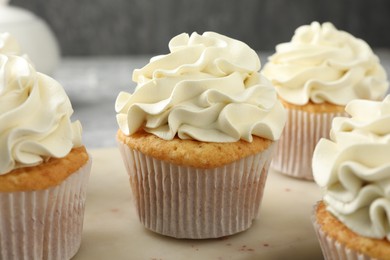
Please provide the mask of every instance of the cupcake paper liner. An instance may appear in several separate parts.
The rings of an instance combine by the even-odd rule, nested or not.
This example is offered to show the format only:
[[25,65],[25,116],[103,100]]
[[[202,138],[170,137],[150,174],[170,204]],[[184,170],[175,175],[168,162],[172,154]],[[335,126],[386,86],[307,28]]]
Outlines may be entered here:
[[287,109],[288,115],[284,131],[278,142],[273,160],[271,164],[271,168],[284,174],[297,178],[313,180],[311,165],[312,157],[317,142],[323,137],[329,138],[329,134],[331,127],[333,118],[340,116],[347,116],[346,112],[332,113],[312,113],[299,110]]
[[312,217],[311,217],[314,228],[325,260],[377,260],[377,259],[360,253],[352,249],[348,248],[334,239],[329,236],[321,230],[321,227],[316,220],[315,212],[318,204],[316,204],[312,213]]
[[80,247],[86,195],[86,189],[91,166],[91,158],[85,165],[58,185],[47,189],[35,191],[17,192],[0,192],[0,259],[14,260],[41,259],[69,259],[75,255]]
[[227,165],[211,169],[200,169],[168,163],[143,154],[130,148],[125,144],[119,142],[119,146],[130,180],[133,196],[140,221],[148,229],[160,234],[177,238],[187,238],[194,239],[215,238],[230,235],[248,229],[257,215],[262,197],[274,144],[261,153],[247,157]]

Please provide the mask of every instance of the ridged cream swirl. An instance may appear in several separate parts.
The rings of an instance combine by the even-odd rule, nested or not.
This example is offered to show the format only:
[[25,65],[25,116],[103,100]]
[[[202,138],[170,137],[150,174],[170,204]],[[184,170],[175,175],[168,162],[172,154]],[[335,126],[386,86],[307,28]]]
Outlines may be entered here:
[[24,58],[17,56],[0,54],[0,168],[0,174],[5,174],[16,168],[32,166],[37,165],[51,157],[56,157],[58,158],[66,156],[72,148],[81,145],[81,124],[77,121],[72,123],[70,118],[73,111],[69,100],[65,92],[59,83],[53,79],[45,75],[35,71],[34,67]]
[[314,22],[309,25],[305,25],[298,28],[290,42],[280,44],[276,46],[276,53],[270,57],[262,72],[276,87],[279,96],[287,102],[298,105],[303,105],[311,101],[315,103],[322,103],[327,102],[338,105],[345,105],[353,99],[360,99],[381,100],[386,94],[388,87],[387,75],[378,58],[366,42],[353,36],[345,31],[338,30],[329,22],[321,24]]
[[314,152],[313,161],[313,173],[315,181],[324,189],[324,200],[329,211],[354,232],[363,236],[380,239],[385,238],[390,241],[390,94],[381,102],[377,101],[357,100],[352,101],[347,105],[346,110],[352,118],[334,118],[331,134],[331,140],[321,139]]
[[120,129],[127,135],[133,134],[140,128],[163,139],[170,140],[177,136],[182,139],[194,139],[207,142],[232,142],[242,139],[250,142],[254,134],[274,141],[279,138],[285,123],[285,111],[276,97],[276,93],[269,81],[259,75],[260,61],[256,52],[242,42],[213,32],[207,32],[202,35],[195,33],[190,35],[183,33],[173,38],[169,43],[170,54],[153,57],[149,63],[141,69],[134,70],[133,79],[138,84],[133,95],[122,91],[118,96],[116,102],[117,119]]

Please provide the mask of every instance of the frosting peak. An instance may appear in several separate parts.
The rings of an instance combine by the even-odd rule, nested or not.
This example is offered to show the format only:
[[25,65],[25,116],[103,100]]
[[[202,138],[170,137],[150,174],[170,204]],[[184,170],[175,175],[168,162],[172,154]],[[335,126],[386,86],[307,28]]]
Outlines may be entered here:
[[145,80],[170,76],[176,76],[182,73],[197,73],[201,72],[217,76],[226,76],[234,72],[252,72],[260,70],[260,61],[255,51],[245,44],[241,42],[219,34],[211,32],[207,32],[202,35],[194,33],[190,36],[185,33],[179,35],[173,38],[169,43],[170,54],[159,56],[152,58],[150,63],[143,68],[134,71],[133,76],[134,81],[141,83],[140,77]]
[[291,41],[277,45],[275,54],[271,56],[262,73],[271,80],[277,89],[278,95],[289,103],[303,105],[311,101],[315,103],[329,102],[338,105],[345,105],[353,99],[364,99],[379,100],[383,98],[389,88],[385,69],[380,65],[379,60],[365,41],[359,39],[344,31],[338,30],[329,22],[321,24],[314,22],[309,25],[298,27]]
[[0,33],[0,53],[7,54],[19,55],[21,51],[20,52],[20,47],[18,42],[17,41],[11,34],[7,32],[2,32],[4,33]]
[[315,181],[321,186],[325,188],[324,200],[327,205],[327,209],[352,230],[360,235],[380,239],[385,238],[390,241],[390,121],[390,94],[381,102],[362,100],[354,100],[347,105],[346,110],[352,118],[344,118],[340,117],[334,119],[330,136],[331,140],[321,139],[314,152],[313,161],[313,172]]
[[183,33],[173,38],[169,43],[170,54],[157,56],[151,59],[150,63],[140,69],[135,70],[133,74],[133,80],[138,83],[134,94],[121,92],[116,101],[117,120],[120,128],[127,136],[136,132],[141,127],[146,131],[167,140],[172,140],[177,134],[180,139],[193,139],[209,142],[232,142],[243,139],[251,142],[253,134],[272,140],[278,139],[284,126],[285,120],[285,112],[276,97],[276,93],[269,81],[259,75],[260,61],[255,51],[242,42],[213,32],[207,32],[202,35],[195,33],[190,35]]
[[73,147],[81,145],[81,126],[79,122],[71,123],[70,117],[73,112],[70,102],[65,92],[57,81],[43,74],[36,72],[34,68],[25,58],[12,55],[5,55],[0,53],[0,167],[0,174],[5,174],[16,168],[36,165],[51,157],[65,157]]

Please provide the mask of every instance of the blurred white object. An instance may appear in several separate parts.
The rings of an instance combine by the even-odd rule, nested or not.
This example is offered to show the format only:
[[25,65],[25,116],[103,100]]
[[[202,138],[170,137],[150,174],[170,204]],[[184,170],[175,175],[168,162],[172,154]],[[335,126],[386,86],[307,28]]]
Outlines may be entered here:
[[0,0],[0,32],[9,32],[12,36],[16,38],[20,45],[21,49],[21,53],[26,53],[38,71],[51,75],[54,71],[58,64],[60,59],[60,52],[58,43],[53,33],[45,22],[31,12],[21,8],[8,5],[9,0]]

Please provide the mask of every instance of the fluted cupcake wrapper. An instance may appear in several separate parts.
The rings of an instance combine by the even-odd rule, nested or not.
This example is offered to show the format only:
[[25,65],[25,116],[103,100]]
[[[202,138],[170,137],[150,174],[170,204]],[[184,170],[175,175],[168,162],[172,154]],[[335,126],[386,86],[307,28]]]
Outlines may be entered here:
[[329,138],[329,134],[331,127],[333,118],[340,116],[347,116],[346,112],[330,113],[312,113],[300,110],[287,109],[287,121],[283,133],[278,142],[273,160],[271,164],[271,168],[282,173],[293,177],[302,179],[313,180],[312,167],[312,157],[316,144],[322,137]]
[[67,260],[74,256],[80,247],[85,204],[87,182],[88,182],[91,165],[91,158],[84,166],[64,180],[61,184],[44,190],[20,192],[0,192],[0,259],[14,260],[46,259],[55,260]]
[[157,233],[177,238],[187,238],[194,239],[215,238],[230,235],[248,229],[257,215],[262,198],[263,192],[274,144],[261,153],[247,157],[222,167],[210,169],[200,169],[176,165],[150,157],[130,148],[122,143],[118,144],[129,176],[133,195],[140,220],[145,227]]
[[316,220],[315,214],[318,203],[313,207],[312,217],[311,217],[314,229],[318,239],[323,255],[325,260],[375,260],[377,259],[360,253],[345,246],[329,236],[324,232],[322,231],[321,227]]

